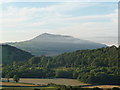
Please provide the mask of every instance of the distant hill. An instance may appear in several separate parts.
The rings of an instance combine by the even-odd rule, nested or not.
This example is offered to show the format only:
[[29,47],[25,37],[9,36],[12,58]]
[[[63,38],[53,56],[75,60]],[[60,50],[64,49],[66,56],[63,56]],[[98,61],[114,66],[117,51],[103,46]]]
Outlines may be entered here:
[[10,64],[15,61],[18,62],[19,61],[23,61],[27,60],[32,57],[33,57],[33,55],[25,51],[19,49],[15,47],[8,45],[0,45],[0,52],[1,50],[0,54],[1,52],[2,54],[1,53],[2,57],[1,59],[3,60],[1,60],[3,64]]
[[39,56],[43,55],[48,56],[52,56],[60,54],[66,52],[71,52],[76,50],[89,49],[94,49],[104,47],[106,47],[106,45],[98,43],[93,42],[86,40],[84,40],[72,37],[73,36],[57,35],[46,33],[44,33],[32,39],[27,41],[14,43],[10,43],[10,45],[11,45],[24,50],[33,54],[34,55]]

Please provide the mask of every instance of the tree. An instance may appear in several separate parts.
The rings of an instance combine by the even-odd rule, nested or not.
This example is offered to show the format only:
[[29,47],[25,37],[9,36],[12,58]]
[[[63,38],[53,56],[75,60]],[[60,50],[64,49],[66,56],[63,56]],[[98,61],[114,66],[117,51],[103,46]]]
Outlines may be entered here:
[[94,84],[119,84],[119,80],[120,78],[118,65],[120,60],[120,46],[119,48],[111,47],[105,47],[107,48],[103,48],[91,50],[80,50],[73,52],[68,53],[64,53],[60,55],[53,57],[40,56],[36,56],[24,62],[23,61],[13,62],[13,64],[6,64],[2,65],[2,76],[4,79],[7,74],[11,76],[9,77],[16,75],[20,76],[24,78],[54,78],[52,77],[61,78],[73,78],[78,79],[83,82]]
[[60,78],[73,78],[73,72],[69,70],[57,70],[56,73],[55,77]]
[[14,74],[13,79],[15,82],[19,82],[20,78],[16,75],[15,76]]
[[9,81],[10,75],[8,73],[5,77],[7,81],[8,83]]

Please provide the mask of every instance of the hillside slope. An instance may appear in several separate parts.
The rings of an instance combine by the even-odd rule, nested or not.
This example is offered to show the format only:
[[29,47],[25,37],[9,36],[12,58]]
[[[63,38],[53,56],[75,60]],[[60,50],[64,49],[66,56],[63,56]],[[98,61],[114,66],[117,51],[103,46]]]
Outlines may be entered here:
[[29,52],[33,54],[33,55],[40,56],[42,55],[47,56],[53,56],[66,52],[71,52],[76,50],[87,49],[93,49],[97,48],[106,47],[106,45],[98,43],[93,42],[86,40],[84,40],[72,37],[73,36],[58,35],[46,33],[45,33],[43,34],[42,34],[32,39],[27,41],[14,43],[10,44],[11,45],[24,50]]
[[118,62],[120,62],[120,58],[118,54],[120,54],[120,47],[118,48],[114,46],[110,47],[102,48],[91,50],[79,50],[74,52],[68,53],[64,53],[60,55],[54,57],[38,56],[33,57],[30,59],[24,62],[18,62],[13,65],[4,66],[2,69],[3,69],[3,77],[7,74],[8,74],[12,77],[15,74],[21,77],[26,78],[72,78],[77,79],[81,81],[86,83],[97,84],[120,84],[119,79],[120,79],[119,70]]
[[0,50],[2,54],[1,53],[2,57],[2,64],[9,64],[15,61],[17,62],[27,60],[32,57],[33,57],[33,55],[25,51],[19,49],[15,47],[8,45],[0,45],[0,49],[2,50]]

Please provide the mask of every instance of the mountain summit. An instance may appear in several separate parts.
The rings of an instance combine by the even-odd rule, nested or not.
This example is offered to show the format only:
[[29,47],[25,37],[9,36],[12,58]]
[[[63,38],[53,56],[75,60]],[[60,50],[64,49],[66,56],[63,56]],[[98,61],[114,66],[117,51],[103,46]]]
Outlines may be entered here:
[[46,33],[44,33],[36,37],[29,41],[36,42],[52,42],[63,43],[61,42],[68,43],[92,43],[89,41],[80,39],[72,37],[73,36],[61,35],[52,34]]
[[42,34],[38,35],[40,36],[34,37],[36,38],[49,36],[56,36],[54,34],[44,33]]
[[67,42],[69,40],[73,40],[73,37],[69,36],[61,35],[50,34],[48,33],[44,33],[32,39],[32,41],[41,41],[45,42],[49,41],[50,42]]
[[22,42],[21,42],[10,44],[16,47],[32,53],[34,55],[40,56],[41,55],[53,56],[56,55],[66,52],[71,52],[76,50],[89,49],[94,49],[104,47],[106,47],[106,45],[98,43],[93,42],[86,40],[84,40],[72,37],[73,36],[60,35],[45,33],[42,34],[30,40]]

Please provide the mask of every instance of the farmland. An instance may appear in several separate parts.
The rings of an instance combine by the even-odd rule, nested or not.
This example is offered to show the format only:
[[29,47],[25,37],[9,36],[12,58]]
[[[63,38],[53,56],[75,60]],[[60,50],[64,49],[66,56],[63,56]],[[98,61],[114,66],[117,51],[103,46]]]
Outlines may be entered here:
[[[37,85],[46,85],[50,83],[59,84],[60,85],[73,86],[87,85],[89,84],[86,84],[75,79],[65,79],[61,78],[55,79],[40,79],[26,78],[21,78],[19,82],[22,83],[27,83]],[[1,84],[7,84],[5,82]],[[12,81],[12,78],[9,80]]]
[[5,86],[40,86],[38,85],[31,84],[21,83],[9,82],[2,82],[2,85]]
[[[75,79],[67,79],[59,78],[55,79],[57,78],[53,79],[39,79],[35,78],[37,79],[33,78],[21,78],[19,82],[17,83],[12,80],[12,78],[10,78],[10,82],[2,82],[3,90],[33,90],[37,89],[52,90],[58,90],[56,89],[63,87],[61,88],[70,88],[72,85],[72,88],[80,88],[77,90],[81,89],[83,90],[87,90],[91,89],[92,90],[92,89],[97,87],[98,88],[103,88],[101,89],[106,90],[108,89],[112,90],[112,88],[117,87],[115,88],[120,88],[120,86],[116,85],[93,85],[84,83],[79,81]],[[4,78],[3,80],[5,80]],[[66,89],[62,89],[64,90]]]
[[[33,90],[38,89],[51,90],[55,90],[63,86],[64,87],[69,86],[67,87],[72,86],[74,86],[87,85],[87,84],[81,82],[75,79],[65,79],[61,78],[55,79],[40,79],[26,78],[21,78],[19,82],[17,83],[12,80],[12,78],[10,78],[10,82],[2,82],[3,90]],[[49,87],[50,82],[51,84]],[[4,79],[3,79],[4,81],[6,80]],[[59,85],[61,86],[56,86]],[[55,84],[52,84],[53,83]],[[51,86],[52,85],[54,86]]]
[[115,87],[118,88],[120,88],[120,86],[116,85],[98,85],[96,86],[86,86],[83,88],[97,88],[95,87],[99,88],[106,89],[111,89]]

